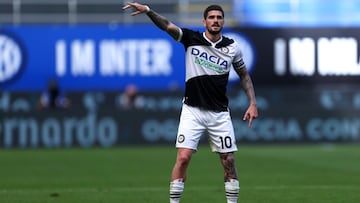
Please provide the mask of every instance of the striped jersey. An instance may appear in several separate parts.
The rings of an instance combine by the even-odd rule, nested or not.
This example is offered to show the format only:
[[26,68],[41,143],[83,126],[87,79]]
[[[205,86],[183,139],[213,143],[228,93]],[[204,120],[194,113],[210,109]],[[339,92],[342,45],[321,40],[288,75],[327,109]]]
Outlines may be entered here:
[[183,102],[188,105],[214,111],[228,111],[228,100],[226,93],[230,69],[233,63],[240,64],[240,68],[245,67],[242,57],[241,51],[237,43],[232,39],[223,36],[216,42],[212,42],[202,33],[184,28],[181,28],[179,40],[183,45],[186,52],[186,80],[185,93]]

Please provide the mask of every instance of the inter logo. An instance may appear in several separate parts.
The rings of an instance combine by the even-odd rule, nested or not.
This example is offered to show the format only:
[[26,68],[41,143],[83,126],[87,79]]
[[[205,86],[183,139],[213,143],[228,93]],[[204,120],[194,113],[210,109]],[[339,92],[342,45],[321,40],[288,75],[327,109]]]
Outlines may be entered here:
[[25,57],[24,50],[19,40],[5,32],[0,31],[0,85],[4,84],[18,77],[22,71],[25,65]]

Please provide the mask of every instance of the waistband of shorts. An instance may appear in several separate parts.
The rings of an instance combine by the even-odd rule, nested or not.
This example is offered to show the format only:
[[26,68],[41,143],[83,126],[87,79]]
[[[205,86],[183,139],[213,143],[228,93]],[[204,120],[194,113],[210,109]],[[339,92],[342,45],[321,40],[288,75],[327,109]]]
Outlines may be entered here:
[[185,102],[182,104],[190,107],[197,108],[200,110],[205,111],[217,112],[215,113],[228,112],[229,110],[229,108],[228,107],[220,109],[211,109],[203,107],[190,105],[185,103]]

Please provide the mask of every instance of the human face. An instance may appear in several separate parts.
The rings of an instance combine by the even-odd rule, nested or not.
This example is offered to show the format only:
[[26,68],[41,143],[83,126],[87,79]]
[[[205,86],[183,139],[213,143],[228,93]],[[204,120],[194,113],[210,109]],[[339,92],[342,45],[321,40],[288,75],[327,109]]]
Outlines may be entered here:
[[224,19],[221,11],[216,10],[212,10],[208,12],[206,19],[203,20],[203,23],[206,28],[207,32],[208,32],[213,35],[217,35],[217,34],[221,33],[224,23]]

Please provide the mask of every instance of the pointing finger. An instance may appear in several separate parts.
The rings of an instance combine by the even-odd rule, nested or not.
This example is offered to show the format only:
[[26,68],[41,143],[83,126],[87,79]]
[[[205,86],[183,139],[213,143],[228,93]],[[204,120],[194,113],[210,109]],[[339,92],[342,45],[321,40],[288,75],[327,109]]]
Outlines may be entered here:
[[121,8],[124,9],[124,10],[130,8],[134,6],[134,3],[129,2],[124,6]]
[[249,120],[248,127],[251,128],[253,120],[253,118],[252,116]]
[[247,114],[246,112],[243,118],[244,122],[246,120],[248,120],[249,116],[248,112]]
[[133,16],[141,13],[140,11],[136,11],[130,14]]

